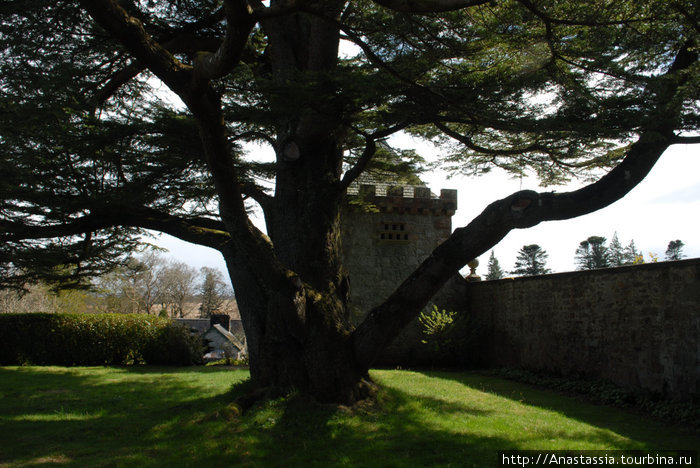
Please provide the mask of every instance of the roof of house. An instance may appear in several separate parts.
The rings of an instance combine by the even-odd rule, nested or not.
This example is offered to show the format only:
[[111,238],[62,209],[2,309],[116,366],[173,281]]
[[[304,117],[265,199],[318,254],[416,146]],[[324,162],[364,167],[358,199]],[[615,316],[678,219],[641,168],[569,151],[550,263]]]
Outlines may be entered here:
[[200,333],[205,333],[210,327],[210,318],[175,318],[174,321],[183,325],[191,329],[196,329]]
[[213,331],[217,332],[224,337],[233,345],[240,350],[245,350],[245,345],[238,340],[235,335],[232,334],[219,324],[215,324],[204,334],[207,335]]

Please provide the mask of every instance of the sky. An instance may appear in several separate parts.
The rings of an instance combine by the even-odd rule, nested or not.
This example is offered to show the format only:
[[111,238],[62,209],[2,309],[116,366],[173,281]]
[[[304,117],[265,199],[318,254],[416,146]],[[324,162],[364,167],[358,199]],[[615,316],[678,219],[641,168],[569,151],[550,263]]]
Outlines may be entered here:
[[[575,270],[574,254],[579,242],[593,235],[605,236],[609,241],[615,232],[624,247],[632,240],[648,262],[650,252],[663,260],[669,241],[679,239],[685,243],[683,251],[687,258],[700,257],[700,145],[674,145],[666,151],[646,179],[624,198],[606,208],[585,216],[565,221],[546,222],[532,228],[512,231],[493,249],[503,271],[513,270],[517,252],[523,245],[538,244],[548,253],[547,267],[556,273]],[[522,189],[567,191],[582,186],[582,182],[551,188],[540,188],[536,179],[514,179],[502,172],[496,171],[480,177],[448,177],[443,172],[421,175],[435,194],[444,188],[458,189],[458,208],[452,220],[453,229],[465,225],[482,211],[489,203]],[[167,249],[169,256],[198,268],[207,266],[226,271],[223,259],[219,253],[211,249],[187,243],[165,235],[161,235],[148,241]],[[490,250],[479,257],[480,265],[476,272],[485,277]],[[414,143],[420,154],[429,159],[431,148],[415,142],[406,142],[402,146]]]

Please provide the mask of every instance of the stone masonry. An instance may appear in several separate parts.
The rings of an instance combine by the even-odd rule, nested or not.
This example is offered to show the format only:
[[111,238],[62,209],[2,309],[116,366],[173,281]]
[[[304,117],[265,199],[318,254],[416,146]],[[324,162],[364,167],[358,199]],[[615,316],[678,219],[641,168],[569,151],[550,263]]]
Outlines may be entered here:
[[[344,261],[350,277],[352,319],[354,323],[359,323],[369,310],[391,294],[402,281],[431,253],[434,248],[452,233],[451,218],[457,208],[457,191],[443,189],[439,196],[432,194],[428,187],[412,186],[361,185],[348,193],[348,202],[345,207],[342,219]],[[400,355],[405,359],[407,353],[420,353],[420,332],[418,324],[414,323],[397,339],[384,356],[386,362],[393,362]]]
[[605,380],[629,389],[642,389],[657,395],[679,399],[700,399],[700,259],[658,263],[464,284],[462,288],[470,315],[479,329],[479,339],[470,351],[483,367],[505,367],[522,368],[570,377]]
[[[700,259],[491,281],[469,282],[457,274],[432,300],[438,307],[466,314],[470,322],[469,339],[465,341],[466,362],[481,367],[515,367],[578,378],[607,380],[627,389],[641,389],[664,397],[698,400],[700,396]],[[360,185],[349,191],[342,219],[344,261],[350,277],[350,298],[353,322],[359,323],[366,313],[388,296],[451,232],[451,218],[457,207],[456,190],[442,190],[439,197],[425,187],[396,187],[376,185]],[[407,366],[425,364],[426,353],[417,319],[394,341],[377,364]]]

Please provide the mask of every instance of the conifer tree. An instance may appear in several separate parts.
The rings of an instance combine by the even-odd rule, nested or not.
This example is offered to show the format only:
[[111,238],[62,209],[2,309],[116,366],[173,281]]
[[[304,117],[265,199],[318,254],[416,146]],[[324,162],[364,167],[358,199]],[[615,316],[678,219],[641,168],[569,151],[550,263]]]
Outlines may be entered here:
[[625,251],[622,245],[619,240],[617,232],[615,232],[612,238],[608,247],[608,254],[610,266],[614,267],[618,267],[622,266],[626,264],[626,258]]
[[684,244],[681,240],[673,240],[668,243],[667,249],[665,253],[667,261],[675,261],[680,260],[685,257],[682,251]]
[[486,280],[496,280],[501,279],[505,276],[504,272],[501,268],[498,260],[495,256],[494,250],[492,250],[489,258],[487,275],[486,276]]
[[624,251],[625,261],[625,265],[639,264],[643,264],[644,260],[642,252],[637,250],[634,241],[632,239]]
[[608,247],[605,244],[607,238],[599,236],[590,236],[589,238],[581,242],[575,253],[575,260],[578,270],[587,270],[610,267]]
[[512,273],[517,275],[528,276],[542,275],[552,272],[546,266],[548,255],[539,245],[535,244],[525,245],[520,249],[516,258],[516,262]]
[[220,310],[224,302],[225,298],[226,285],[223,279],[222,273],[217,269],[206,267],[201,268],[202,282],[200,288],[201,301],[199,309],[201,317],[208,317]]

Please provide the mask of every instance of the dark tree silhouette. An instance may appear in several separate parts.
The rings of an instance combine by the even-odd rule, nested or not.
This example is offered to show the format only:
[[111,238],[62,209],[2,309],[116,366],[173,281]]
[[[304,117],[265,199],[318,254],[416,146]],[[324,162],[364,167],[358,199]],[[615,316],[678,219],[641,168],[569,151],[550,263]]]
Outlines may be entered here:
[[588,270],[602,268],[606,268],[610,266],[610,255],[608,247],[605,245],[606,241],[606,237],[596,236],[591,236],[587,239],[580,242],[575,254],[575,260],[578,270]]
[[528,276],[532,276],[545,274],[551,272],[546,266],[548,255],[539,245],[535,244],[523,246],[518,252],[514,269],[512,273],[517,275]]
[[488,264],[488,269],[486,277],[486,280],[497,280],[503,278],[505,274],[501,267],[499,262],[495,255],[494,251],[491,251]]
[[[7,1],[0,6],[0,174],[0,270],[4,283],[18,285],[36,275],[74,282],[111,268],[137,245],[142,229],[156,230],[221,251],[235,289],[250,351],[251,376],[256,386],[273,390],[292,387],[326,401],[350,403],[373,393],[368,371],[375,359],[452,275],[468,262],[492,248],[511,231],[547,221],[569,219],[604,208],[624,196],[641,181],[671,144],[700,142],[692,133],[698,131],[698,12],[693,0],[675,0],[662,8],[657,0],[592,0],[551,2],[467,0],[256,0],[133,2],[97,0],[47,2]],[[382,170],[400,168],[411,155],[390,149],[390,136],[402,131],[443,146],[442,166],[476,175],[497,166],[517,175],[534,170],[547,185],[603,168],[606,175],[574,192],[519,191],[494,202],[468,224],[455,230],[390,296],[382,299],[357,328],[348,322],[347,278],[341,259],[340,215],[348,187],[381,162]],[[274,160],[261,162],[247,150],[246,142],[269,147]],[[248,216],[253,206],[265,213],[265,233],[255,227]],[[160,98],[158,85],[172,92],[178,105]]]
[[682,251],[684,244],[681,240],[673,240],[668,243],[667,249],[665,253],[666,257],[664,258],[668,261],[675,261],[680,260],[685,257]]

